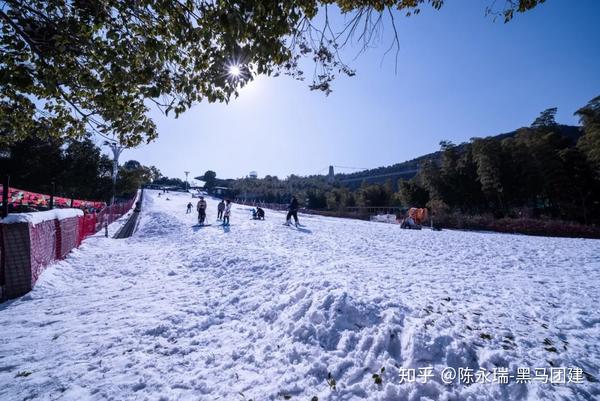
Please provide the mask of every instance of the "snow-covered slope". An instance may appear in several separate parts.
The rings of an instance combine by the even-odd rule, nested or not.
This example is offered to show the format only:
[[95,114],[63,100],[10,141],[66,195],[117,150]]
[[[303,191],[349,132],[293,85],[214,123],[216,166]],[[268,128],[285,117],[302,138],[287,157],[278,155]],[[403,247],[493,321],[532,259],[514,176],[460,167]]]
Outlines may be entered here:
[[[266,221],[250,221],[250,208],[234,205],[229,229],[215,224],[217,201],[209,200],[209,227],[193,227],[197,215],[185,213],[185,205],[193,199],[187,194],[165,194],[147,192],[138,232],[131,239],[117,240],[95,236],[43,274],[34,291],[20,299],[0,305],[0,400],[312,400],[496,400],[596,400],[600,395],[598,370],[600,365],[600,241],[563,239],[452,231],[401,230],[395,225],[300,215],[304,228],[283,227],[284,214],[267,210]],[[514,376],[520,366],[533,369],[583,368],[581,383],[545,384],[539,379],[523,385],[511,377],[509,384],[442,382],[442,369],[507,369]],[[402,374],[431,366],[435,375],[424,383],[403,383]]]

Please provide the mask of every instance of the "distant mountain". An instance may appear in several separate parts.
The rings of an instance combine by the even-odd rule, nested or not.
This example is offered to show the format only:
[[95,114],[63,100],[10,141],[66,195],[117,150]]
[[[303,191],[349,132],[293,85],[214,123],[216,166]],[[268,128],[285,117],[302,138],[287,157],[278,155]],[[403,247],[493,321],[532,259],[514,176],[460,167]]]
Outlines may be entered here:
[[[428,160],[439,160],[442,152],[439,151],[421,156],[411,160],[389,166],[375,168],[348,174],[335,174],[336,181],[350,188],[358,188],[364,180],[368,183],[376,183],[381,184],[390,179],[395,187],[400,178],[407,180],[413,178],[417,173],[424,162]],[[574,146],[581,134],[580,126],[561,125],[557,125],[556,132],[570,139]],[[519,129],[511,132],[500,134],[493,137],[501,140],[510,137],[515,136]],[[459,149],[463,144],[458,145]]]

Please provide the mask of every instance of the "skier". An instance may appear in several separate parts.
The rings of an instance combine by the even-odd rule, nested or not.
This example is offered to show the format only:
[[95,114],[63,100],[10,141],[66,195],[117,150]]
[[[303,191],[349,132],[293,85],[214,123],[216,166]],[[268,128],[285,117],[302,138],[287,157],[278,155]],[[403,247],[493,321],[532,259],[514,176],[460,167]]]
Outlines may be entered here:
[[192,206],[193,206],[191,202],[190,201],[187,205],[187,209],[186,214],[190,214],[192,210]]
[[201,195],[200,199],[197,204],[198,218],[198,224],[203,225],[206,217],[206,209],[207,205],[206,202],[202,196]]
[[218,205],[218,211],[217,220],[222,220],[223,218],[223,212],[225,208],[225,204],[223,200],[221,200]]
[[224,212],[223,222],[223,226],[229,226],[229,221],[231,210],[231,202],[228,198],[226,201]]
[[289,226],[291,222],[291,218],[294,217],[296,228],[299,224],[298,218],[297,214],[299,207],[297,198],[293,195],[289,206],[288,207],[288,212],[285,225]]

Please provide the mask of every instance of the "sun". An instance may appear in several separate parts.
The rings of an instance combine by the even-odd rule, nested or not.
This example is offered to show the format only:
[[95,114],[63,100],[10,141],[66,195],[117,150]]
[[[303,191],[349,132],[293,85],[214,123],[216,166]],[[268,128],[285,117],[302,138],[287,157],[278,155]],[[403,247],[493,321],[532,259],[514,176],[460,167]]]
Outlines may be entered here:
[[235,77],[239,77],[241,73],[240,67],[236,65],[230,65],[229,68],[228,72],[230,76]]

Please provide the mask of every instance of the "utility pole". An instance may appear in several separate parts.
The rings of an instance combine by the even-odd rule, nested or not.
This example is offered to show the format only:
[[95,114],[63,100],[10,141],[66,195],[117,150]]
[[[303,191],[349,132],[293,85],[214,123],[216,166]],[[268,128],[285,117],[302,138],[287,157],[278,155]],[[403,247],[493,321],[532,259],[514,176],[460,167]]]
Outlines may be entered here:
[[125,147],[120,145],[116,142],[104,141],[104,145],[108,146],[111,150],[113,154],[113,158],[112,181],[112,188],[111,203],[110,201],[111,206],[114,205],[116,188],[116,183],[118,172],[118,160],[121,153]]
[[185,188],[187,193],[189,187],[188,180],[188,176],[190,172],[188,171],[184,171],[186,178],[186,186]]

